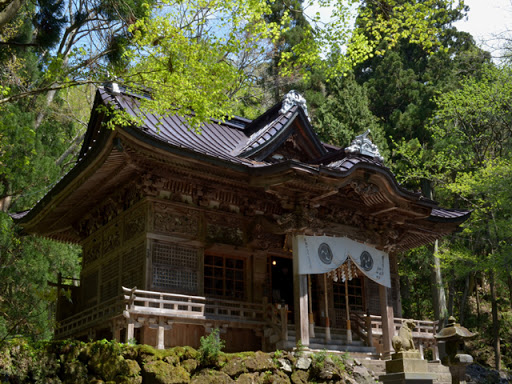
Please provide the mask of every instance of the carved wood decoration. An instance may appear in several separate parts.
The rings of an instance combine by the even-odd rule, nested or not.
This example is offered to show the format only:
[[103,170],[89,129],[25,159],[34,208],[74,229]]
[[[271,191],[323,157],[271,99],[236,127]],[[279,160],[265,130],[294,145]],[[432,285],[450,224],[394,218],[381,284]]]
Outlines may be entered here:
[[249,229],[249,234],[250,240],[249,245],[255,249],[263,250],[274,249],[281,249],[284,245],[284,236],[273,233],[265,230],[263,224],[257,222],[253,227]]
[[209,212],[205,215],[206,221],[206,242],[210,244],[217,243],[239,246],[245,244],[246,237],[245,234],[246,223],[244,219],[235,215],[219,215]]
[[199,225],[199,213],[197,210],[180,208],[175,207],[165,203],[154,203],[153,207],[154,209],[152,228],[154,232],[166,234],[178,233],[185,234],[192,236],[197,236]]
[[272,162],[277,160],[281,161],[284,159],[290,159],[297,160],[301,162],[308,163],[311,159],[301,147],[301,143],[300,142],[302,139],[296,132],[288,137],[285,141],[272,155],[268,160]]
[[131,212],[124,218],[124,225],[123,236],[125,242],[136,237],[144,233],[146,225],[146,207],[142,206]]
[[103,254],[107,254],[119,247],[121,244],[121,238],[120,223],[114,223],[104,230],[103,237]]
[[88,241],[88,242],[83,245],[83,249],[82,264],[83,268],[87,267],[90,264],[101,258],[102,252],[102,235],[103,234],[99,233]]

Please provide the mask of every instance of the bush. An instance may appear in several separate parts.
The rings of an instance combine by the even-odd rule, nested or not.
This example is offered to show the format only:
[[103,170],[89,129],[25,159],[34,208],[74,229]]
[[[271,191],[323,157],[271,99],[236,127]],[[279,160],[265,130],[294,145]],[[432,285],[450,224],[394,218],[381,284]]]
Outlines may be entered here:
[[220,333],[219,329],[213,329],[209,335],[201,337],[200,342],[200,347],[198,351],[201,364],[206,365],[213,365],[217,360],[221,351],[225,347],[225,342],[220,339]]

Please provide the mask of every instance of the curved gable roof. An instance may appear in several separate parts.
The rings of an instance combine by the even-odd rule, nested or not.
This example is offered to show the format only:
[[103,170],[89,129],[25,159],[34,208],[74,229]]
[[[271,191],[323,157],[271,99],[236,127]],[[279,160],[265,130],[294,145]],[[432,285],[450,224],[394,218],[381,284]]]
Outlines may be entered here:
[[[109,131],[100,124],[106,117],[99,109],[94,109],[80,156],[74,168],[55,185],[32,210],[12,216],[20,223],[41,226],[57,217],[79,201],[78,193],[88,190],[84,183],[92,184],[101,180],[107,180],[98,189],[103,197],[116,187],[115,183],[130,179],[135,171],[122,169],[124,160],[122,149],[117,147],[116,140],[121,132],[139,142],[144,142],[147,146],[218,167],[227,168],[265,182],[269,176],[277,177],[281,175],[302,173],[320,177],[341,179],[360,171],[377,174],[386,179],[393,192],[402,198],[431,210],[429,221],[459,224],[469,217],[469,211],[449,210],[438,207],[436,203],[423,197],[419,194],[408,191],[399,185],[390,170],[379,161],[363,155],[348,154],[344,150],[322,144],[316,135],[301,107],[296,105],[283,113],[279,103],[253,121],[239,117],[223,122],[211,120],[203,125],[201,135],[189,129],[182,117],[174,115],[164,116],[144,114],[144,125],[137,127],[121,127],[115,131]],[[135,115],[140,115],[140,97],[126,92],[114,93],[101,88],[97,94],[95,105],[109,105]],[[297,135],[300,147],[311,161],[304,162],[288,159],[277,162],[268,157],[293,135]],[[108,162],[115,165],[110,174],[100,177],[102,166]],[[113,182],[109,175],[117,177]],[[82,211],[86,210],[87,206],[82,206]],[[68,241],[75,241],[69,236]]]

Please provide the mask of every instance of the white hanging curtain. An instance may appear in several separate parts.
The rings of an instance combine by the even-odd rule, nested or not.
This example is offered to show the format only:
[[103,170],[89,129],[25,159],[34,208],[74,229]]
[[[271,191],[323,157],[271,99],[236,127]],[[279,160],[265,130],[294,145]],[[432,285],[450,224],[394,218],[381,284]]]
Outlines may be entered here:
[[[322,274],[331,272],[329,276],[343,281],[354,277],[354,270],[351,266],[355,265],[359,271],[377,283],[390,288],[391,284],[389,262],[389,257],[387,253],[378,250],[372,246],[355,241],[345,237],[313,236],[297,235],[293,237],[294,247],[294,252],[298,252],[299,268],[299,274]],[[344,264],[349,258],[353,263]]]

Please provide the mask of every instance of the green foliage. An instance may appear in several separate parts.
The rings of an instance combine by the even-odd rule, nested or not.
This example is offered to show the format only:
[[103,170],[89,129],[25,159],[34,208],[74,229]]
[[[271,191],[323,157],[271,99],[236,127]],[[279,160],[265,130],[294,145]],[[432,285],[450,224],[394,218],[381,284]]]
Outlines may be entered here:
[[206,365],[210,365],[214,364],[217,360],[221,352],[225,345],[225,341],[220,338],[220,330],[217,328],[212,330],[208,336],[202,336],[200,340],[199,357],[201,364]]
[[303,356],[306,348],[300,339],[298,340],[297,340],[294,352],[295,357],[299,358],[299,357]]
[[378,146],[381,153],[385,158],[388,155],[387,144],[383,131],[376,118],[369,109],[369,102],[365,88],[357,83],[354,78],[353,73],[349,75],[328,83],[328,96],[318,110],[315,121],[315,127],[320,137],[324,142],[341,147],[348,147],[355,136],[363,133],[368,129],[370,129],[373,142]]

